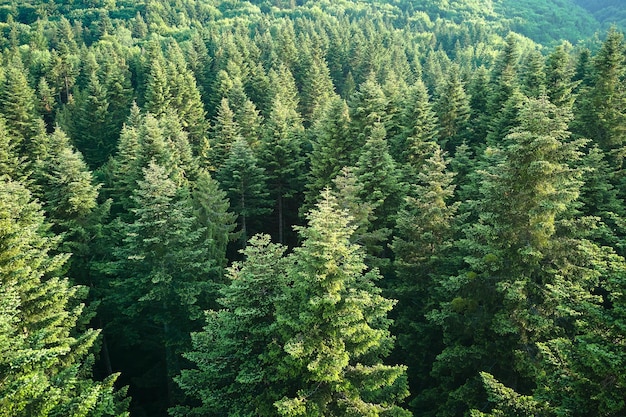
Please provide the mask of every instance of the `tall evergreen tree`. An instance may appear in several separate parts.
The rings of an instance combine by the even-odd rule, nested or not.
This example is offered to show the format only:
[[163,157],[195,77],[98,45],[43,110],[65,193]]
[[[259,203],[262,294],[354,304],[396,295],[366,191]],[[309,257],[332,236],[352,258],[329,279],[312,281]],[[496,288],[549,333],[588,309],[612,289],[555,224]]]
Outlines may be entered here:
[[419,400],[413,406],[416,411],[428,408],[428,402],[435,400],[428,393],[435,384],[429,375],[432,364],[443,343],[441,331],[431,322],[426,319],[426,314],[436,307],[441,295],[437,290],[436,282],[448,272],[453,274],[455,263],[450,251],[455,231],[455,216],[460,203],[451,203],[454,194],[453,175],[447,169],[447,162],[438,146],[424,162],[423,170],[418,174],[418,182],[412,185],[412,189],[404,207],[398,214],[392,246],[396,278],[390,286],[390,292],[399,300],[395,320],[394,333],[398,338],[398,352],[395,357],[403,358],[403,362],[408,365],[409,383],[413,392],[419,395]]
[[216,177],[227,194],[234,212],[238,215],[238,221],[241,234],[239,239],[244,245],[252,234],[260,230],[261,216],[270,213],[272,205],[267,188],[267,179],[264,169],[258,166],[258,161],[245,140],[239,138],[233,144],[228,158],[221,169],[217,172]]
[[276,412],[273,403],[284,396],[288,386],[286,381],[280,381],[277,358],[285,355],[280,350],[276,325],[276,304],[282,297],[287,284],[286,267],[289,261],[284,258],[285,247],[270,243],[268,235],[257,235],[251,239],[248,246],[242,251],[245,260],[232,266],[227,273],[231,283],[220,291],[221,310],[207,312],[203,331],[192,334],[193,349],[184,354],[198,369],[184,369],[175,380],[188,396],[198,401],[202,405],[193,407],[177,407],[170,411],[173,416],[196,416],[212,414],[251,416],[275,416]]
[[222,165],[228,156],[231,146],[240,134],[240,127],[234,119],[235,115],[231,109],[227,98],[223,98],[218,108],[216,117],[211,130],[210,151],[210,163],[214,169],[218,170]]
[[111,375],[102,382],[91,380],[92,350],[98,336],[98,331],[82,329],[84,288],[71,286],[66,279],[60,278],[60,273],[67,258],[66,254],[53,255],[59,242],[58,238],[50,237],[41,208],[33,201],[29,192],[21,185],[2,176],[0,180],[0,316],[0,416],[13,417],[66,415],[71,416],[110,416],[121,417],[126,416],[127,401],[123,399],[124,391],[116,392],[113,386],[118,374]]
[[439,122],[439,140],[441,147],[451,152],[464,140],[468,133],[470,112],[469,99],[465,91],[458,66],[453,65],[449,70],[444,82],[438,86],[437,93],[437,98],[434,106]]
[[171,378],[180,371],[180,359],[178,355],[189,348],[189,333],[198,328],[202,310],[210,306],[216,294],[220,277],[219,261],[210,257],[215,242],[203,240],[207,230],[199,225],[194,215],[192,201],[186,187],[176,185],[167,169],[152,161],[143,171],[143,179],[138,182],[138,188],[132,193],[135,204],[132,210],[133,218],[130,223],[121,223],[119,233],[124,237],[121,245],[113,251],[115,258],[108,266],[108,272],[112,275],[106,292],[105,305],[109,326],[111,344],[115,359],[127,369],[128,376],[138,379],[134,386],[148,388],[151,397],[158,391],[162,397],[151,405],[151,413],[163,412],[163,408],[173,404],[176,394]]
[[411,415],[397,405],[408,394],[403,366],[384,365],[382,361],[392,346],[392,339],[388,330],[389,322],[386,316],[395,302],[382,297],[374,282],[381,277],[375,270],[367,272],[359,246],[350,242],[350,236],[354,228],[349,225],[350,217],[345,211],[340,211],[327,190],[322,200],[309,215],[309,227],[299,229],[303,239],[302,247],[296,249],[293,256],[293,266],[289,267],[288,276],[293,285],[286,287],[286,293],[277,310],[277,322],[285,339],[284,349],[288,356],[282,369],[292,383],[286,396],[275,403],[280,416],[331,415]]
[[285,239],[285,232],[297,217],[297,209],[300,203],[304,179],[304,130],[301,119],[297,111],[297,99],[294,93],[288,88],[284,88],[275,99],[272,111],[266,123],[266,131],[259,149],[259,162],[266,172],[270,194],[275,202],[276,229],[279,242],[283,243]]
[[336,97],[330,101],[325,110],[323,118],[318,121],[313,127],[313,136],[312,151],[310,155],[310,170],[307,185],[307,203],[311,204],[318,197],[321,190],[330,185],[332,181],[343,167],[353,165],[356,161],[355,155],[358,149],[351,139],[349,110],[344,100]]
[[[576,314],[562,310],[571,301],[584,303],[590,299],[593,282],[587,274],[575,272],[579,267],[584,272],[584,260],[577,260],[562,252],[569,245],[580,242],[567,225],[571,223],[572,205],[579,193],[581,171],[568,165],[580,157],[579,150],[582,142],[569,140],[567,110],[553,106],[545,96],[539,99],[528,99],[519,115],[520,126],[507,136],[504,149],[493,152],[492,167],[484,173],[481,185],[482,200],[478,205],[479,221],[468,228],[460,246],[466,254],[467,268],[455,277],[443,279],[439,285],[448,294],[440,307],[429,314],[432,320],[443,328],[445,346],[433,367],[433,374],[440,383],[439,389],[445,399],[437,408],[439,415],[461,415],[467,407],[480,407],[485,398],[481,392],[478,372],[487,371],[508,386],[513,386],[524,395],[535,387],[537,343],[566,334]],[[551,292],[558,286],[560,292]]]

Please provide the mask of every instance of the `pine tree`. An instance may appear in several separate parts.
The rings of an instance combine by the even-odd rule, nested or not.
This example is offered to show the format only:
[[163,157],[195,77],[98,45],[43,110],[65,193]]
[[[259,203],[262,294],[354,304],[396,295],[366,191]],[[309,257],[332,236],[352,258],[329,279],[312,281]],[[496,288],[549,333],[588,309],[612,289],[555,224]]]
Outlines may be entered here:
[[507,386],[514,386],[518,392],[527,393],[535,387],[536,343],[565,334],[574,316],[560,309],[571,302],[588,302],[593,282],[588,275],[573,272],[579,267],[584,268],[580,259],[570,258],[565,248],[578,242],[567,225],[571,223],[572,204],[579,195],[581,171],[567,165],[580,158],[579,149],[583,142],[569,140],[567,110],[555,106],[545,97],[527,100],[519,116],[520,126],[507,136],[503,149],[492,151],[491,167],[484,173],[481,185],[482,200],[478,205],[478,221],[466,229],[466,238],[460,242],[468,267],[455,277],[443,279],[439,285],[448,295],[440,307],[429,313],[429,317],[443,328],[445,347],[433,367],[433,374],[440,383],[439,390],[446,399],[438,408],[440,415],[460,415],[467,406],[479,408],[484,399],[477,373],[486,370]]
[[397,405],[407,394],[404,366],[384,365],[382,361],[392,346],[392,339],[388,329],[389,321],[386,317],[395,302],[382,297],[374,282],[381,277],[375,270],[367,272],[359,246],[350,243],[350,236],[354,228],[349,225],[350,218],[347,212],[339,210],[334,200],[326,190],[322,200],[308,216],[309,224],[308,228],[299,228],[304,244],[295,250],[288,275],[292,285],[286,288],[286,293],[277,310],[277,322],[285,339],[284,350],[288,353],[283,372],[291,383],[287,396],[275,403],[279,415],[290,416],[334,415],[411,415]]
[[344,100],[337,97],[331,100],[324,112],[324,117],[313,126],[313,149],[310,155],[310,167],[306,198],[307,203],[311,204],[319,195],[324,188],[330,186],[331,182],[339,173],[342,168],[356,163],[355,155],[358,151],[351,139],[349,110]]
[[216,273],[221,275],[221,269],[227,266],[226,252],[228,243],[236,239],[237,234],[232,232],[236,227],[236,214],[230,212],[230,205],[226,193],[219,188],[219,183],[211,177],[207,171],[200,171],[198,177],[193,184],[192,197],[194,208],[194,213],[200,227],[204,229],[204,234],[200,241],[211,243],[208,255],[220,269]]
[[39,136],[45,134],[45,128],[42,120],[38,117],[35,106],[37,102],[34,90],[29,85],[25,73],[25,69],[20,58],[16,56],[8,67],[5,73],[4,84],[0,96],[1,109],[6,121],[6,127],[10,136],[14,139],[21,153],[31,150],[31,142]]
[[111,344],[112,358],[124,364],[128,374],[137,379],[134,384],[162,394],[162,400],[151,404],[153,414],[174,403],[176,395],[171,378],[181,370],[179,354],[190,348],[189,332],[198,329],[203,310],[213,305],[220,278],[219,260],[211,258],[209,254],[218,252],[212,246],[215,242],[204,240],[206,229],[199,225],[193,211],[193,204],[187,187],[176,185],[167,169],[151,161],[143,171],[143,176],[132,196],[135,201],[131,223],[120,223],[118,232],[124,238],[114,251],[114,259],[107,267],[107,272],[111,275],[104,303]]
[[116,391],[113,386],[118,374],[110,375],[102,383],[90,379],[92,359],[91,352],[98,336],[95,330],[81,330],[82,313],[84,308],[80,301],[85,295],[84,288],[72,286],[59,274],[67,258],[66,254],[53,255],[59,242],[58,238],[48,236],[48,227],[38,204],[34,203],[29,192],[21,184],[0,177],[0,291],[0,416],[13,417],[65,415],[78,416],[127,416],[128,401],[123,398],[124,391]]
[[538,51],[532,51],[528,56],[524,63],[524,67],[521,71],[521,87],[525,95],[532,98],[538,98],[546,94],[546,72],[544,71],[545,65],[545,60],[542,54]]
[[230,153],[221,170],[217,172],[216,177],[229,198],[232,209],[238,216],[239,227],[241,232],[240,241],[244,244],[253,233],[259,230],[261,217],[271,212],[271,202],[267,188],[267,179],[264,169],[258,166],[258,161],[245,140],[239,138],[233,143]]
[[552,53],[548,56],[546,64],[546,85],[547,89],[546,93],[552,103],[558,106],[563,106],[572,107],[575,99],[574,91],[580,82],[573,81],[574,75],[574,69],[570,55],[571,45],[566,42],[557,46]]
[[210,144],[211,153],[210,162],[214,169],[219,170],[230,152],[230,147],[240,134],[241,129],[235,120],[235,114],[231,109],[227,98],[223,98],[218,108],[216,117],[212,128]]
[[394,333],[398,338],[398,348],[396,356],[403,358],[403,362],[408,365],[409,382],[412,390],[419,395],[418,404],[411,404],[418,410],[429,408],[420,403],[428,403],[433,400],[427,393],[435,383],[429,375],[432,364],[443,343],[441,331],[431,322],[426,319],[426,314],[437,306],[440,296],[437,291],[436,281],[448,273],[453,273],[455,264],[450,252],[455,231],[455,216],[460,203],[451,203],[454,193],[453,174],[447,171],[447,163],[439,147],[424,162],[423,169],[418,176],[418,182],[412,185],[412,189],[403,209],[398,213],[392,247],[394,255],[394,268],[396,272],[396,278],[390,286],[390,292],[399,300],[395,320]]
[[173,416],[190,416],[214,414],[249,416],[275,416],[276,412],[272,404],[286,394],[288,382],[279,380],[277,357],[284,356],[277,341],[276,316],[276,304],[282,297],[287,284],[286,267],[289,261],[284,258],[285,247],[270,243],[268,235],[257,235],[251,239],[247,247],[242,251],[245,260],[232,266],[227,272],[231,283],[220,291],[221,310],[207,312],[203,331],[192,334],[193,350],[184,354],[198,369],[184,369],[175,380],[187,395],[203,405],[192,407],[176,407],[170,411]]
[[297,216],[297,211],[304,180],[304,161],[303,157],[304,143],[304,130],[301,119],[297,111],[297,100],[294,93],[287,87],[276,96],[272,111],[266,123],[266,131],[259,149],[259,162],[266,172],[268,185],[271,196],[275,202],[276,226],[279,243],[285,242],[285,230],[289,230],[289,224],[293,224]]
[[441,147],[451,152],[461,143],[468,134],[470,113],[469,100],[462,82],[458,66],[453,65],[448,72],[444,82],[438,86],[437,93],[437,97],[434,107],[439,123],[439,140]]

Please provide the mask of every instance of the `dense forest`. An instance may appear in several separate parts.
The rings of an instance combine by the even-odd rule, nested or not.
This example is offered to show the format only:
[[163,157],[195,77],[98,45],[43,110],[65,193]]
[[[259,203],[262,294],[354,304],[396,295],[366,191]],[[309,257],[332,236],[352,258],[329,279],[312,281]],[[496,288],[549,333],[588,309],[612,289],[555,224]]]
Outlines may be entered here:
[[626,416],[626,165],[626,7],[621,0],[174,0],[0,0],[0,279],[0,417],[398,416]]

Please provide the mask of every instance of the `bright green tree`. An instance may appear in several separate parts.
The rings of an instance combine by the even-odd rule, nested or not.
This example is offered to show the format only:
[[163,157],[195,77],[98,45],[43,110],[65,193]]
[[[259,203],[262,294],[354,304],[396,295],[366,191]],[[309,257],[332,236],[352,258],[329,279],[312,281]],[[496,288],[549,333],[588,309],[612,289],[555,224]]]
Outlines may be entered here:
[[285,395],[288,385],[279,379],[277,358],[285,355],[280,349],[280,344],[277,339],[276,304],[282,297],[287,284],[286,267],[289,261],[284,257],[285,247],[270,243],[268,235],[254,236],[242,252],[245,260],[232,266],[227,272],[231,283],[220,291],[220,310],[207,312],[203,331],[192,334],[193,349],[183,355],[195,365],[196,369],[184,369],[175,380],[187,395],[202,405],[189,407],[176,407],[169,411],[174,416],[197,416],[215,414],[245,416],[277,416],[273,404]]
[[85,288],[72,286],[67,280],[59,276],[68,254],[54,254],[60,239],[51,236],[40,207],[23,186],[2,176],[0,180],[0,274],[0,416],[13,417],[66,415],[78,417],[127,416],[128,401],[124,400],[124,391],[116,391],[113,386],[118,374],[110,375],[101,383],[91,379],[92,353],[99,331],[82,329]]
[[288,276],[292,284],[285,288],[285,295],[277,311],[277,321],[285,340],[284,349],[288,356],[281,370],[291,383],[287,395],[275,403],[279,416],[357,415],[411,415],[397,404],[408,394],[404,366],[382,364],[393,344],[388,328],[390,321],[386,317],[395,302],[382,297],[375,283],[380,277],[376,270],[365,271],[364,255],[359,246],[349,242],[353,230],[348,213],[338,209],[336,201],[327,190],[317,208],[308,215],[309,227],[299,229],[303,240],[302,246],[296,249],[293,255],[293,266],[289,267]]

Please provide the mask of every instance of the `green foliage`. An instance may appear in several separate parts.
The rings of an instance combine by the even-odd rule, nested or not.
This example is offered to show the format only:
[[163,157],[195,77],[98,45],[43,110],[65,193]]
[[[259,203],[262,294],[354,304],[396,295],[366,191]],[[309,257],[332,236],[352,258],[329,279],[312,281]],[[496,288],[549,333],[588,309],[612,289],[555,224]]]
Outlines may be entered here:
[[268,235],[257,235],[251,239],[243,253],[245,262],[235,263],[228,271],[229,285],[220,290],[221,297],[219,303],[223,309],[207,312],[203,331],[192,334],[193,349],[184,355],[198,368],[183,370],[175,380],[189,397],[200,401],[200,407],[177,407],[169,412],[174,416],[195,416],[217,413],[246,416],[272,416],[276,414],[272,404],[283,396],[288,387],[287,381],[280,380],[278,359],[282,354],[277,340],[276,317],[276,304],[282,296],[287,283],[286,270],[289,260],[284,258],[285,247],[270,243]]
[[[72,251],[71,260],[40,276],[40,294],[53,287],[59,310],[67,311],[68,343],[22,348],[33,341],[15,323],[25,312],[18,282],[0,286],[0,379],[24,371],[45,379],[20,379],[12,392],[24,398],[7,405],[20,407],[32,387],[30,415],[116,415],[125,410],[124,392],[113,390],[114,375],[99,384],[88,379],[91,367],[101,377],[121,369],[120,383],[130,383],[133,415],[162,417],[169,407],[176,415],[404,415],[408,403],[417,415],[623,415],[623,281],[625,173],[623,169],[626,66],[623,35],[624,6],[614,0],[485,1],[469,0],[352,0],[330,1],[289,0],[63,1],[24,0],[0,4],[0,178],[8,184],[22,183],[40,204],[48,223],[36,235],[50,240],[49,257]],[[60,345],[67,352],[96,335],[83,330],[89,321],[105,329],[101,355],[50,353]],[[249,237],[260,231],[274,236],[289,249],[254,237],[241,262],[225,272]],[[90,310],[77,317],[83,290],[55,277],[90,286]],[[381,267],[381,287],[400,302],[395,312],[373,284]],[[14,214],[31,199],[12,185]],[[591,34],[611,20],[618,24],[601,40]],[[327,186],[341,211],[337,212],[326,191],[316,212],[305,218]],[[254,287],[264,280],[277,288],[267,298]],[[8,366],[5,358],[18,358],[31,366]],[[44,327],[65,321],[53,312]],[[299,236],[291,226],[311,221]],[[406,397],[405,378],[412,384],[413,397]],[[403,369],[380,364],[407,363],[406,378]],[[41,360],[27,352],[38,350],[49,356]],[[202,330],[203,310],[212,309]],[[398,349],[391,350],[391,338],[398,337]],[[227,274],[232,285],[221,288]]]
[[112,375],[103,382],[97,382],[90,379],[91,352],[99,333],[93,329],[80,330],[79,326],[84,305],[79,303],[85,293],[84,288],[71,286],[67,280],[60,277],[59,272],[67,258],[65,254],[53,255],[60,240],[46,236],[48,227],[38,204],[32,201],[30,193],[21,185],[2,177],[0,183],[0,305],[0,416],[62,415],[81,416],[126,416],[127,401],[117,398],[113,384],[118,375]]
[[360,247],[350,242],[350,236],[355,227],[349,225],[350,218],[348,214],[339,210],[329,191],[325,191],[322,200],[309,215],[309,227],[300,229],[303,240],[302,246],[296,249],[288,273],[293,284],[285,290],[286,294],[277,311],[277,322],[286,341],[284,349],[289,355],[284,366],[289,377],[295,379],[286,396],[275,404],[279,415],[411,415],[396,404],[408,394],[404,377],[405,367],[384,365],[382,361],[392,346],[392,339],[388,330],[389,320],[385,317],[395,303],[381,296],[374,282],[380,278],[376,270],[367,272]]

